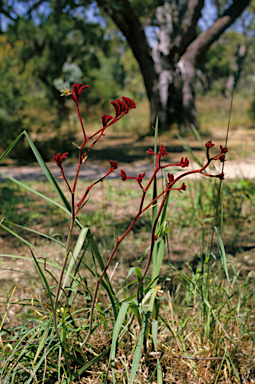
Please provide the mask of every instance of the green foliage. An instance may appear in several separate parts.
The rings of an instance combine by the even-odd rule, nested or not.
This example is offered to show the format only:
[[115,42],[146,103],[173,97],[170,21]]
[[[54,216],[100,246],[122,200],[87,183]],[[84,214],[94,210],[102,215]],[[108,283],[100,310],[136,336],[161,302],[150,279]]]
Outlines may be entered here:
[[[20,17],[16,23],[9,25],[8,30],[1,36],[0,43],[0,87],[5,90],[5,96],[2,100],[0,112],[0,120],[3,136],[1,143],[2,149],[12,141],[23,130],[33,132],[53,140],[47,145],[56,150],[55,144],[60,128],[62,140],[67,135],[71,143],[76,126],[72,108],[65,98],[60,98],[59,90],[64,86],[72,86],[74,82],[90,82],[93,87],[88,91],[87,106],[105,106],[109,104],[109,98],[115,99],[124,86],[125,72],[124,66],[120,62],[120,54],[116,49],[115,36],[106,36],[103,27],[98,24],[90,22],[78,15],[74,17],[67,13],[61,13],[54,9],[48,16],[39,16],[40,22],[36,24],[33,20]],[[27,154],[23,148],[23,157]],[[22,157],[21,149],[18,157]]]

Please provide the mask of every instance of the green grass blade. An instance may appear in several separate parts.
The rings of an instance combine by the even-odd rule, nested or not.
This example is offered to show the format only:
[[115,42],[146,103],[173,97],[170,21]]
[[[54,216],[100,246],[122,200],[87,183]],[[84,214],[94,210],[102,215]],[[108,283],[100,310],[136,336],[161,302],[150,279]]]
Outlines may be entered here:
[[[2,371],[0,371],[1,375],[0,376],[0,383],[2,383],[2,379],[5,371],[5,367],[10,363],[12,358],[15,354],[15,353],[19,351],[19,354],[17,358],[16,356],[15,363],[18,363],[21,358],[25,353],[27,351],[27,347],[32,343],[32,341],[37,339],[37,337],[41,331],[41,326],[37,327],[40,329],[36,330],[34,329],[36,328],[30,329],[21,336],[14,347],[12,353],[4,363],[2,367]],[[11,375],[11,371],[9,367],[5,380],[6,379]],[[22,343],[26,343],[25,344],[21,351],[20,350],[20,346]],[[32,332],[32,335],[29,339],[29,334],[31,334]],[[9,379],[4,382],[9,382]]]
[[[111,364],[112,371],[113,383],[115,383],[115,375],[114,371],[116,352],[117,342],[120,331],[128,309],[130,304],[129,302],[124,301],[121,306],[113,331],[112,342],[110,354],[109,359],[109,363],[108,368]],[[107,376],[106,374],[106,378],[107,380]]]
[[157,354],[157,384],[163,384],[163,377],[162,370],[159,359],[158,355],[157,346],[157,339],[158,325],[158,321],[154,319],[152,321],[152,337],[155,349],[155,351]]
[[140,361],[141,354],[143,343],[144,338],[148,323],[151,313],[152,312],[148,311],[145,318],[143,322],[141,333],[136,347],[133,359],[131,371],[129,380],[129,384],[133,384],[139,365]]
[[206,153],[206,151],[205,145],[197,129],[194,124],[191,124],[191,128],[198,141],[200,142],[201,148],[203,148]]
[[66,285],[72,271],[74,265],[77,259],[85,241],[88,233],[89,232],[89,228],[83,228],[81,230],[78,238],[73,252],[72,255],[63,283],[62,288],[64,289]]
[[24,130],[24,134],[38,162],[45,174],[48,180],[57,193],[63,203],[68,210],[71,211],[71,208],[69,203],[62,191],[58,185],[55,179],[48,168],[41,155],[36,147],[30,138],[27,132],[25,131]]
[[227,259],[225,251],[225,249],[222,238],[220,235],[218,230],[217,227],[214,227],[214,229],[216,233],[218,240],[220,249],[221,257],[222,262],[225,274],[227,278],[229,284],[230,284],[229,273],[228,275]]
[[84,372],[89,369],[89,368],[95,364],[109,352],[110,348],[109,346],[108,348],[107,348],[97,356],[91,360],[87,363],[75,373],[73,374],[67,379],[63,381],[62,380],[62,384],[70,384],[73,380],[79,376]]
[[17,136],[17,137],[11,144],[4,152],[1,156],[0,158],[0,162],[4,159],[13,148],[19,140],[24,134],[24,132],[23,132],[21,133]]
[[62,351],[62,347],[63,346],[59,345],[58,361],[58,381],[60,384],[61,380],[61,363]]
[[242,382],[239,375],[237,370],[229,354],[227,352],[227,358],[230,362],[235,375],[239,383],[241,384]]
[[9,228],[4,225],[5,224],[0,224],[1,227],[23,242],[23,243],[27,245],[31,248],[33,248],[37,250],[42,254],[45,256],[47,256],[47,254],[46,254],[40,250],[35,246],[25,239],[13,231]]
[[[26,260],[31,262],[31,257],[24,256],[20,255],[4,254],[0,254],[0,257],[4,257],[18,259]],[[62,267],[59,265],[49,261],[47,261],[47,265],[50,265],[58,269],[59,270],[61,270]],[[37,259],[37,261],[39,264],[43,263],[44,265],[45,260],[43,259]],[[74,278],[74,276],[71,277]]]
[[37,191],[23,183],[22,182],[15,179],[1,171],[0,170],[0,174],[4,176],[10,180],[11,181],[23,188],[32,193],[44,199],[52,204],[56,205],[56,206],[64,211],[70,216],[71,216],[71,212],[65,207],[51,199]]
[[42,270],[36,258],[31,249],[31,253],[36,266],[39,273],[47,290],[51,304],[51,308],[53,312],[54,305],[53,302],[52,295],[47,279],[42,271]]
[[[54,339],[51,339],[48,344],[47,346],[46,355],[50,355],[51,352],[55,349],[56,349],[56,345]],[[43,364],[45,360],[45,356],[43,355],[38,362],[35,368],[33,370],[34,375],[39,369],[40,368],[42,368],[42,364]],[[32,382],[33,378],[32,374],[31,376],[27,382],[26,383],[26,384],[30,384]],[[54,345],[50,348],[50,346],[54,341]]]
[[45,329],[40,339],[40,342],[34,358],[33,363],[34,365],[36,361],[44,346],[49,333],[51,323],[52,323],[53,318],[53,314],[51,313],[50,317],[47,319],[47,323],[45,325]]
[[120,287],[120,291],[124,286],[125,289],[125,286],[129,278],[134,271],[136,267],[131,267],[128,272],[127,276],[123,282]]
[[[22,226],[12,222],[6,221],[8,220],[3,219],[4,222],[11,225],[16,227],[21,228],[32,233],[34,233],[38,235],[46,238],[58,244],[63,247],[65,247],[65,245],[66,244],[62,243],[53,237],[45,234],[41,232],[37,231],[27,227]],[[0,224],[1,226],[1,222]]]
[[219,369],[217,373],[217,375],[215,379],[214,384],[217,384],[218,379],[221,372],[221,369],[225,360],[226,350],[225,348],[225,350],[224,355],[221,361],[221,363]]
[[[117,319],[118,313],[117,306],[118,308],[118,301],[114,292],[108,276],[106,272],[101,283],[107,291],[109,297],[111,301],[114,313],[115,320]],[[104,270],[105,266],[100,253],[98,249],[97,245],[89,228],[88,231],[87,237],[89,241],[91,251],[95,257],[98,263],[101,270],[102,271]]]
[[[162,238],[157,248],[154,248],[153,252],[152,265],[153,270],[152,271],[152,280],[154,280],[155,278],[154,286],[158,285],[157,284],[157,280],[156,278],[159,276],[161,266],[163,261],[165,248],[165,238]],[[154,251],[155,249],[155,253]]]

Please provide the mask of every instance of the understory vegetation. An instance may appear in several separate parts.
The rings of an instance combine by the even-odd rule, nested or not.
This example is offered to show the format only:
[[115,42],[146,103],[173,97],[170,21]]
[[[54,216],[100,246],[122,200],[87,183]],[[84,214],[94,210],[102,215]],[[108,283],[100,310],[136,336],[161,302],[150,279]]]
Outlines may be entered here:
[[[231,155],[230,139],[214,145],[211,139],[204,144],[200,134],[193,127],[193,136],[179,137],[177,150],[171,152],[166,144],[167,136],[157,137],[157,124],[155,128],[155,141],[145,148],[143,157],[139,145],[128,152],[126,162],[132,158],[140,163],[139,171],[130,171],[123,162],[119,168],[115,160],[124,159],[117,134],[109,154],[103,144],[93,155],[94,145],[106,139],[108,126],[130,118],[135,109],[125,116],[135,105],[131,99],[125,98],[112,102],[116,116],[103,115],[101,129],[84,128],[79,110],[80,84],[75,84],[72,91],[64,88],[63,93],[75,102],[82,129],[82,144],[76,150],[79,154],[78,166],[74,178],[68,178],[67,153],[53,155],[53,161],[59,169],[60,180],[58,184],[27,132],[23,132],[1,156],[1,161],[6,161],[7,156],[24,136],[46,177],[47,182],[32,180],[25,182],[0,173],[9,179],[0,183],[1,205],[0,239],[1,243],[1,311],[0,331],[1,355],[0,383],[230,383],[255,383],[254,322],[254,273],[255,269],[254,240],[255,183],[248,179],[224,180],[225,156]],[[109,160],[111,165],[102,169],[96,180],[84,179],[79,175],[81,167],[89,167],[96,156],[96,162]],[[151,171],[144,175],[142,168],[150,164]],[[186,155],[192,159],[192,169],[183,170],[191,165]],[[142,160],[145,156],[150,156],[147,164]],[[74,164],[71,157],[69,167]]]

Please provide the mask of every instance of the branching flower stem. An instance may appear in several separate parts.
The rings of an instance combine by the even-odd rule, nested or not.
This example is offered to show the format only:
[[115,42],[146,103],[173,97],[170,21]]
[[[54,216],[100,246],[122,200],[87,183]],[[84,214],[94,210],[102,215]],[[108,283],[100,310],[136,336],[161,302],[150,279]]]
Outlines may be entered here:
[[[181,157],[180,163],[161,165],[161,159],[165,157],[168,153],[162,144],[157,154],[150,148],[147,153],[156,156],[154,171],[145,188],[142,184],[145,173],[141,174],[137,177],[128,177],[125,171],[121,170],[120,174],[123,181],[130,179],[135,179],[142,190],[142,194],[138,210],[135,216],[126,230],[119,239],[117,236],[114,247],[103,270],[97,280],[92,301],[89,318],[89,329],[86,337],[80,346],[80,351],[83,357],[82,348],[89,339],[92,331],[94,310],[100,285],[120,244],[130,232],[141,215],[162,197],[162,200],[152,227],[150,251],[142,276],[137,289],[137,300],[140,302],[139,292],[148,271],[152,258],[155,242],[157,238],[156,231],[158,222],[168,198],[170,191],[175,190],[181,192],[186,190],[186,186],[184,183],[178,188],[174,187],[179,180],[191,174],[198,173],[207,177],[216,177],[222,180],[224,179],[224,172],[217,175],[210,174],[203,172],[213,160],[225,161],[225,154],[228,148],[220,147],[221,151],[216,155],[210,158],[209,149],[215,145],[209,140],[205,145],[207,161],[205,165],[199,169],[184,172],[176,178],[171,174],[168,173],[168,181],[163,191],[144,207],[145,198],[147,193],[159,170],[169,167],[176,166],[184,168],[189,166],[189,159]],[[81,167],[87,158],[90,151],[102,136],[107,128],[115,123],[119,120],[132,109],[136,107],[134,101],[123,96],[121,100],[117,99],[111,102],[115,109],[115,117],[108,115],[102,115],[102,128],[92,135],[87,137],[79,108],[79,98],[82,91],[89,87],[86,85],[78,84],[74,84],[72,91],[64,88],[63,95],[69,96],[75,101],[77,108],[77,112],[81,125],[84,138],[82,144],[79,148],[79,158],[74,181],[72,186],[68,183],[62,164],[63,160],[67,158],[67,153],[54,155],[53,160],[58,166],[68,189],[71,195],[71,219],[66,244],[65,256],[58,281],[55,297],[53,316],[54,326],[57,335],[61,343],[61,337],[58,328],[57,312],[59,303],[60,292],[62,288],[62,282],[68,259],[72,253],[71,246],[71,239],[75,221],[79,212],[86,202],[86,198],[91,190],[97,183],[101,182],[111,173],[117,168],[117,163],[110,160],[110,168],[106,174],[90,185],[87,188],[78,204],[75,204],[75,194]],[[90,139],[94,140],[84,153],[85,146]]]

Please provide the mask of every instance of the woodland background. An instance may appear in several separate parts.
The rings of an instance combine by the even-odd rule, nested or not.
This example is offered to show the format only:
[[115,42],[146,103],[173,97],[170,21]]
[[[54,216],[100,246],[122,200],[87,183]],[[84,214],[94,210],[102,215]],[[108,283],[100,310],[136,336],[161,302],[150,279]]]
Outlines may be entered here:
[[[71,156],[75,149],[72,143],[77,131],[76,114],[71,100],[59,97],[61,86],[71,87],[75,81],[91,85],[82,101],[82,112],[87,124],[97,121],[99,125],[102,113],[112,113],[109,101],[122,96],[132,97],[139,106],[143,120],[128,126],[118,126],[120,131],[129,129],[140,137],[149,133],[156,115],[160,117],[162,129],[172,132],[189,130],[190,123],[203,130],[203,109],[207,109],[209,103],[229,99],[236,73],[236,96],[245,101],[245,109],[240,111],[240,115],[245,115],[248,128],[254,127],[255,113],[255,77],[254,73],[255,47],[254,33],[255,29],[254,1],[199,0],[187,1],[139,0],[97,1],[69,1],[71,0],[25,1],[1,1],[0,8],[0,79],[1,99],[0,104],[1,150],[5,149],[20,132],[26,129],[39,144],[45,160],[49,160],[54,152],[64,146]],[[12,155],[27,162],[31,155],[24,144]],[[187,64],[193,66],[192,79],[187,81],[187,72],[180,70]],[[145,53],[145,68],[137,49]],[[140,41],[133,33],[136,27],[142,36]],[[191,55],[194,50],[201,52],[195,57]],[[124,29],[133,22],[132,29]],[[43,150],[44,146],[47,141],[47,151]],[[148,85],[149,79],[155,82]]]

